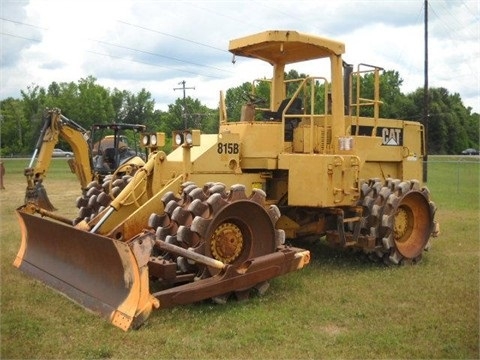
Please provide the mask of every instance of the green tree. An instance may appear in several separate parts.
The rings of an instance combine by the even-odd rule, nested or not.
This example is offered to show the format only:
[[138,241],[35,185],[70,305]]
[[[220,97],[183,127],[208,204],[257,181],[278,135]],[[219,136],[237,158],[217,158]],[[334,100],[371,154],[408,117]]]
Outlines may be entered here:
[[131,93],[125,90],[121,90],[114,88],[110,95],[113,109],[114,113],[114,122],[121,123],[126,117],[126,107],[127,99]]
[[25,140],[25,134],[29,126],[29,121],[24,114],[24,103],[22,100],[16,99],[10,97],[0,102],[0,156],[9,156],[19,154],[27,154],[28,149],[28,145]]
[[76,114],[78,119],[83,119],[83,124],[89,127],[95,123],[107,123],[114,122],[114,112],[108,89],[104,88],[103,86],[96,84],[96,79],[90,75],[89,77],[79,80],[78,86],[79,90],[79,101],[77,111],[81,109],[81,114]]
[[471,114],[471,107],[467,109],[470,114],[468,117],[466,126],[466,130],[468,138],[468,148],[473,148],[480,149],[480,114],[477,113]]
[[[403,108],[409,104],[404,101],[405,97],[401,91],[401,86],[403,82],[398,72],[393,70],[383,71],[379,76],[379,99],[382,103],[380,106],[379,116],[385,118],[391,118],[396,119],[401,118],[407,109]],[[373,72],[368,72],[359,78],[355,77],[353,78],[352,95],[353,102],[356,102],[357,94],[357,86],[358,80],[360,85],[360,98],[373,100],[375,97],[375,76]],[[365,116],[372,117],[374,113],[374,110],[372,106],[365,106],[360,108],[360,115]]]
[[249,94],[252,93],[252,85],[250,82],[246,82],[241,85],[233,88],[228,89],[226,92],[225,98],[227,117],[228,121],[239,121],[241,117],[241,110],[242,106],[246,103],[246,99],[245,94]]
[[24,113],[27,119],[34,121],[41,117],[44,109],[45,99],[46,96],[45,89],[37,85],[33,84],[27,87],[27,91],[21,90],[21,93],[23,101],[23,105]]
[[[78,105],[79,91],[77,83],[71,82],[70,83],[64,82],[60,83],[52,82],[49,86],[47,91],[47,95],[45,103],[45,107],[50,109],[57,108],[61,110],[63,114],[67,114],[68,116],[73,118],[78,116],[79,112],[77,110]],[[75,120],[80,121],[77,117]]]
[[159,130],[164,132],[168,135],[172,133],[172,131],[185,129],[185,127],[189,129],[200,129],[204,132],[210,132],[216,128],[218,131],[218,125],[214,125],[216,121],[218,124],[218,114],[201,103],[198,99],[194,99],[190,97],[186,97],[185,100],[178,98],[175,103],[168,106],[168,111],[161,114],[160,121]]
[[[428,152],[431,154],[458,154],[464,149],[468,147],[473,147],[478,148],[479,131],[478,127],[479,121],[479,114],[471,114],[471,109],[464,106],[459,95],[460,94],[450,94],[446,88],[429,88],[429,95],[428,140]],[[424,106],[424,92],[423,88],[419,88],[414,92],[407,95],[413,106],[409,113],[414,120],[420,119]],[[413,118],[413,113],[417,113],[417,119]]]
[[154,108],[155,102],[151,97],[151,93],[143,89],[137,94],[128,93],[125,99],[124,109],[123,113],[125,115],[121,122],[136,124],[145,124],[149,123],[154,112]]
[[[218,131],[219,120],[218,109],[210,109],[198,100],[190,97],[176,100],[174,104],[170,104],[166,112],[155,109],[155,103],[150,92],[144,89],[137,93],[115,88],[111,90],[98,84],[94,77],[89,76],[76,82],[52,82],[46,90],[38,85],[33,84],[22,90],[20,99],[10,98],[0,101],[1,120],[1,156],[20,153],[27,154],[31,152],[40,132],[42,116],[45,108],[60,108],[65,116],[73,120],[85,128],[89,128],[94,123],[121,122],[146,124],[148,131],[164,131],[169,138],[173,130],[183,129],[186,121],[188,128],[199,128],[205,133],[214,133]],[[428,120],[428,148],[430,154],[455,154],[468,147],[479,148],[480,126],[480,115],[463,105],[459,94],[450,94],[445,88],[431,88],[430,93],[430,112]],[[398,72],[390,70],[380,75],[380,98],[384,103],[380,108],[380,117],[423,121],[423,88],[405,95],[400,91],[402,80]],[[241,109],[246,100],[245,94],[253,92],[266,100],[267,104],[258,106],[268,107],[270,100],[270,81],[256,81],[253,89],[251,83],[247,82],[227,90],[226,95],[227,116],[230,121],[238,121],[241,117]],[[324,109],[325,99],[325,85],[319,81],[315,81],[314,86],[316,106],[315,113],[328,112]],[[288,84],[286,89],[287,97],[291,97],[300,83],[288,81],[308,77],[291,69],[285,76]],[[361,79],[362,97],[373,98],[374,88],[373,74],[366,74]],[[301,94],[305,108],[309,110],[309,101],[312,89],[307,87]],[[369,116],[373,115],[373,109],[364,108],[361,115]]]
[[27,87],[26,91],[21,90],[23,112],[26,122],[19,122],[18,140],[20,148],[16,150],[21,153],[29,153],[35,146],[42,123],[42,119],[45,106],[46,94],[45,89],[37,85],[33,84]]

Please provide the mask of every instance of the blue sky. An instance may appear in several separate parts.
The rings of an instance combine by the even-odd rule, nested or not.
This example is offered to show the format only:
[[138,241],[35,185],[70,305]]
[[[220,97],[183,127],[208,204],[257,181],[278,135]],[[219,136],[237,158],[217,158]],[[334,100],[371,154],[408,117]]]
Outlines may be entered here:
[[[53,82],[74,82],[91,75],[103,86],[136,92],[144,88],[151,92],[157,107],[164,110],[183,93],[173,90],[185,79],[187,87],[196,87],[186,93],[212,108],[217,106],[219,92],[255,78],[270,76],[269,66],[257,66],[247,61],[231,62],[232,56],[227,50],[229,40],[253,33],[269,30],[295,30],[335,39],[346,43],[345,61],[353,64],[367,63],[398,71],[403,81],[402,91],[410,92],[424,85],[424,0],[343,0],[331,1],[309,0],[272,1],[262,0],[199,0],[195,1],[131,0],[1,0],[0,29],[1,58],[0,81],[0,100],[10,96],[20,98],[20,91],[33,84],[46,87]],[[480,113],[479,77],[480,41],[480,5],[478,0],[429,0],[429,83],[431,87],[445,87],[452,93],[459,93],[465,105]]]

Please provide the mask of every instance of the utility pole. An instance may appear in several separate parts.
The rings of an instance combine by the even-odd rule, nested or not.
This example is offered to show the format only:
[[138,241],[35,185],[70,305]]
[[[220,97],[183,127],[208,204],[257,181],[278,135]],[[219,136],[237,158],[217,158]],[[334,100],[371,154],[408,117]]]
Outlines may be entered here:
[[424,0],[424,39],[424,46],[425,44],[424,53],[424,93],[423,116],[424,129],[425,133],[425,151],[423,173],[423,181],[426,182],[428,173],[428,146],[429,134],[428,130],[429,114],[429,95],[428,72],[428,0]]
[[185,130],[188,129],[187,115],[186,110],[186,90],[191,90],[189,89],[195,90],[195,87],[186,87],[186,82],[184,79],[183,81],[178,84],[183,86],[180,88],[174,88],[174,90],[183,90],[183,107],[182,116],[184,120],[184,124]]

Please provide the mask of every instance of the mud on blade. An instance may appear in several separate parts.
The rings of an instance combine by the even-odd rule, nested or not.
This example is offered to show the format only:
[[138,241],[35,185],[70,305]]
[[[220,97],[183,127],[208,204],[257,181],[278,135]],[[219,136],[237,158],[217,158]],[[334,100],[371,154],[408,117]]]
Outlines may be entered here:
[[140,325],[149,314],[154,304],[148,290],[148,271],[139,267],[137,260],[127,244],[107,237],[83,231],[70,226],[24,212],[20,207],[17,212],[22,234],[21,246],[13,265],[26,273],[52,287],[86,308],[105,317],[115,325],[125,330]]

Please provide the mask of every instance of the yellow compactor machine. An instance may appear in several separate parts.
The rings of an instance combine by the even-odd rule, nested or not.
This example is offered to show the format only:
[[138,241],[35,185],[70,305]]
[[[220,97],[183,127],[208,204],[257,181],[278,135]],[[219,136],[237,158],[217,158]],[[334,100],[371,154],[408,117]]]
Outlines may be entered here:
[[[49,218],[48,212],[29,205],[20,207],[17,212],[22,231],[22,242],[14,265],[70,297],[87,308],[103,315],[115,325],[125,330],[140,326],[153,310],[208,299],[224,302],[228,297],[247,298],[252,290],[264,293],[271,278],[302,268],[310,262],[309,250],[290,246],[290,239],[308,236],[325,237],[334,247],[357,249],[389,264],[417,263],[438,229],[434,220],[435,206],[421,181],[425,147],[423,126],[417,122],[379,118],[378,68],[363,65],[355,71],[341,60],[345,44],[320,37],[293,31],[267,31],[230,41],[229,50],[237,57],[258,59],[271,65],[274,73],[270,79],[254,80],[252,89],[258,81],[266,82],[270,90],[268,105],[260,106],[260,99],[253,93],[249,94],[239,119],[228,119],[222,92],[220,96],[220,121],[218,134],[202,134],[194,129],[175,133],[176,149],[169,154],[156,149],[120,194],[97,216],[72,225]],[[363,99],[355,90],[365,71],[372,71],[376,86],[374,99]],[[327,73],[285,80],[286,67],[291,65],[300,73],[323,71]],[[143,144],[160,146],[159,134],[146,135]],[[372,108],[373,118],[359,116],[365,105]],[[302,70],[302,64],[309,64],[309,70]]]

